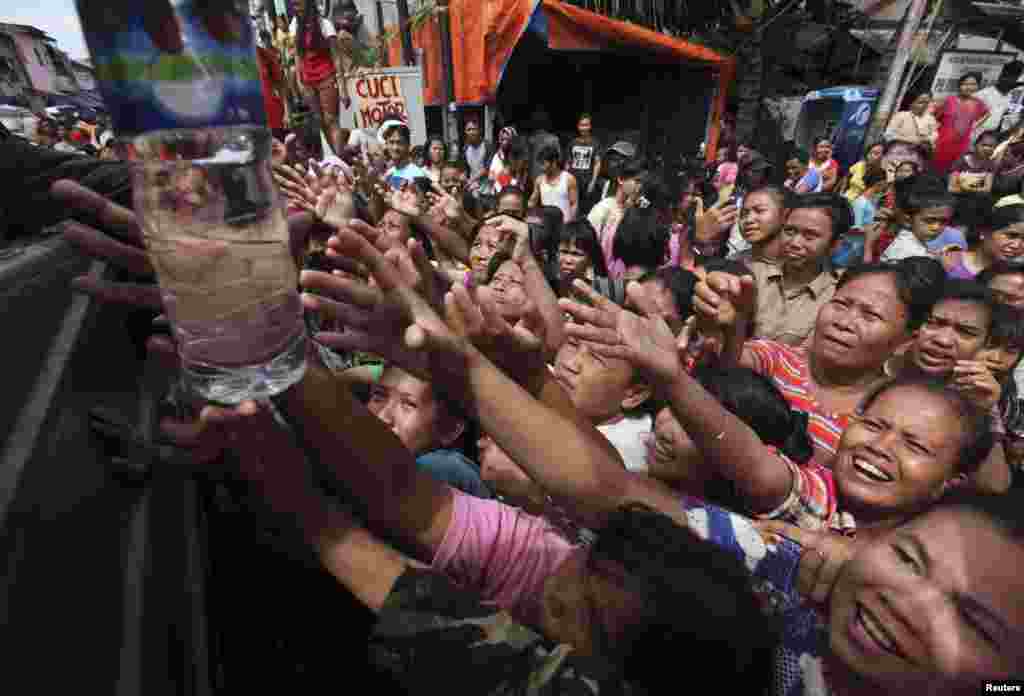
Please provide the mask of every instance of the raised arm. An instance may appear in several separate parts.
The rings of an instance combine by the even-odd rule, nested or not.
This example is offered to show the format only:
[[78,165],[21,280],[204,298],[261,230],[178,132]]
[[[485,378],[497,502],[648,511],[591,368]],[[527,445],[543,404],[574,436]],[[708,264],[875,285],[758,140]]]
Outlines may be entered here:
[[[551,495],[566,501],[580,520],[598,525],[606,515],[628,500],[639,500],[671,514],[678,508],[674,496],[653,482],[645,484],[630,476],[608,443],[593,432],[593,425],[583,428],[577,421],[542,404],[496,366],[465,337],[471,333],[478,333],[485,316],[464,287],[455,286],[446,298],[447,324],[400,278],[395,269],[367,241],[350,230],[342,230],[337,237],[342,252],[367,264],[382,291],[405,308],[409,325],[404,331],[406,344],[429,355],[434,383],[475,411],[480,424],[496,443]],[[319,274],[318,290],[328,295],[335,279],[327,274]],[[552,388],[550,382],[540,378],[532,386],[542,391]]]
[[456,229],[438,224],[426,215],[421,215],[410,219],[411,224],[416,228],[422,231],[446,253],[451,257],[463,263],[468,265],[470,253],[470,244],[464,236]]
[[760,513],[770,512],[784,502],[792,487],[791,473],[785,461],[765,446],[753,430],[725,408],[683,369],[679,353],[686,350],[685,335],[678,342],[661,318],[645,319],[627,310],[621,310],[614,316],[598,308],[563,300],[563,305],[580,323],[571,323],[568,328],[570,335],[590,342],[609,357],[627,360],[643,373],[669,403],[674,415],[703,456],[706,463],[735,484],[753,512]]
[[206,407],[195,430],[196,440],[211,436],[225,439],[244,478],[253,483],[276,514],[291,521],[302,533],[306,541],[315,548],[324,567],[361,602],[374,612],[380,611],[397,581],[411,564],[406,558],[362,528],[345,512],[330,509],[320,494],[311,486],[304,455],[292,436],[276,423],[268,407],[248,401],[233,409]]
[[521,268],[524,274],[524,286],[528,297],[532,300],[544,322],[545,358],[552,359],[564,342],[565,338],[563,313],[558,304],[558,299],[531,247],[528,224],[507,216],[501,216],[487,220],[487,224],[497,227],[509,242],[512,249],[513,258]]
[[579,206],[579,192],[576,177],[570,174],[568,184],[568,193],[570,209],[567,222],[576,220]]
[[719,362],[723,367],[738,366],[755,367],[755,360],[744,347],[756,307],[756,294],[753,276],[747,275],[740,277],[724,272],[701,273],[695,289],[694,304],[698,330],[709,329],[721,332],[722,340]]

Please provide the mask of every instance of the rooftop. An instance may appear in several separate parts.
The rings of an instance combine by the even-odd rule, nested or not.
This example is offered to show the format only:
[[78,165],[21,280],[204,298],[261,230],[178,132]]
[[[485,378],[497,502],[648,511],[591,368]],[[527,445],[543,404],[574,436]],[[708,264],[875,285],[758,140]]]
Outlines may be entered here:
[[30,25],[7,23],[0,22],[0,32],[9,33],[27,33],[51,42],[55,40],[45,32]]

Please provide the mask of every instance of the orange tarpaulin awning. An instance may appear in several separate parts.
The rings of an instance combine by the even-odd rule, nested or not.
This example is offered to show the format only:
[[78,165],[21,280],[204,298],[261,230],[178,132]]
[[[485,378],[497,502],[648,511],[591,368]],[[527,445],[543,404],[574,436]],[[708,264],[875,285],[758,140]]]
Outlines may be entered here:
[[[674,38],[634,24],[612,19],[557,0],[451,0],[449,12],[451,24],[454,100],[458,105],[494,103],[504,70],[516,46],[531,24],[546,31],[549,49],[560,51],[598,51],[610,48],[634,47],[667,56],[676,56],[682,61],[705,63],[717,71],[718,93],[713,103],[712,124],[718,124],[724,108],[726,95],[735,73],[735,59],[703,46]],[[431,19],[413,34],[413,45],[423,51],[424,105],[439,106],[446,101],[439,24]],[[402,64],[400,39],[396,34],[389,46],[390,65]],[[709,136],[708,154],[713,157],[717,136],[717,126]]]

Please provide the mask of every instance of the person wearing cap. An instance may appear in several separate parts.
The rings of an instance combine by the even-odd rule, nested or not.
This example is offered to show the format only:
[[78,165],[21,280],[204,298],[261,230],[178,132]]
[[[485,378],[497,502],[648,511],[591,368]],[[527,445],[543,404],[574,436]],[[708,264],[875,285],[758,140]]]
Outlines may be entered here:
[[411,131],[407,125],[399,121],[389,121],[382,126],[382,132],[386,149],[393,166],[385,173],[385,179],[392,188],[400,188],[404,182],[413,182],[417,179],[422,178],[429,179],[429,173],[411,161]]
[[599,160],[599,168],[597,177],[591,185],[597,193],[594,198],[595,204],[615,194],[615,184],[624,165],[634,159],[637,153],[636,148],[633,144],[627,141],[617,141],[605,151],[604,155]]

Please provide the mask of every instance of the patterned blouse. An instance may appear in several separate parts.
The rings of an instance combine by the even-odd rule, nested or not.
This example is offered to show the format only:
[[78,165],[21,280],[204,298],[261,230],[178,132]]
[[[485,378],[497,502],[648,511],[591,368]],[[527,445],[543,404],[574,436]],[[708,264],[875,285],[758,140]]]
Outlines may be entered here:
[[827,685],[823,659],[827,652],[828,640],[827,619],[821,611],[798,595],[796,585],[802,547],[787,538],[759,532],[747,518],[689,497],[682,504],[690,526],[697,535],[732,553],[746,564],[753,577],[755,591],[761,599],[765,611],[779,618],[782,625],[780,643],[776,651],[770,696],[829,696],[833,692]]

